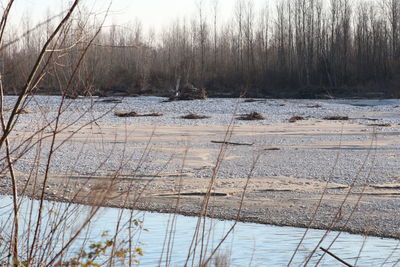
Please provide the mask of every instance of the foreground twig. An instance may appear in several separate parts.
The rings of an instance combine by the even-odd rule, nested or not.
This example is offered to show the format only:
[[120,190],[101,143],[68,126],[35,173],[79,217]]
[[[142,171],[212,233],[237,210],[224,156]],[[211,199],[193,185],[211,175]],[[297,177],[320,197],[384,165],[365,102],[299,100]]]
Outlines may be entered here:
[[324,247],[320,247],[320,249],[324,252],[328,254],[337,260],[341,263],[345,265],[350,267],[354,267],[354,266],[348,263],[334,254],[328,250],[323,248]]

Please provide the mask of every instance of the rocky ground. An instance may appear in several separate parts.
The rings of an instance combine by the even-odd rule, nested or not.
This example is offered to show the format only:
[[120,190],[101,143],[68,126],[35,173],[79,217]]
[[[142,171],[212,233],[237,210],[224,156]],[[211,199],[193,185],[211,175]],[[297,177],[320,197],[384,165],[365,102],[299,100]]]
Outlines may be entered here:
[[[46,198],[51,199],[168,212],[196,215],[199,211],[222,149],[223,155],[213,188],[209,209],[210,216],[233,219],[237,217],[243,192],[244,200],[239,218],[244,221],[282,225],[324,228],[391,237],[399,237],[400,222],[397,217],[400,206],[400,109],[398,100],[259,100],[246,102],[242,99],[217,99],[165,102],[164,98],[144,97],[119,99],[88,99],[68,100],[59,124],[64,128],[58,135],[49,173],[50,178],[46,186]],[[21,115],[10,140],[16,158],[23,154],[15,165],[18,175],[20,190],[29,195],[38,193],[45,173],[51,135],[53,131],[59,97],[38,96],[31,99],[25,109],[29,112]],[[139,114],[160,113],[164,116],[122,118],[115,116],[114,111],[134,111]],[[265,120],[249,121],[237,120],[236,115],[258,112],[264,116]],[[5,172],[0,182],[2,193],[10,193],[10,180]],[[187,120],[180,117],[189,113],[210,116],[201,120]],[[325,120],[326,116],[347,116],[348,120]],[[28,139],[47,122],[53,125]],[[5,108],[10,107],[15,98],[7,97]],[[295,122],[288,122],[293,115],[304,118]],[[35,143],[43,136],[40,151]],[[232,123],[232,132],[226,137],[228,126]],[[225,140],[233,144],[220,144]]]

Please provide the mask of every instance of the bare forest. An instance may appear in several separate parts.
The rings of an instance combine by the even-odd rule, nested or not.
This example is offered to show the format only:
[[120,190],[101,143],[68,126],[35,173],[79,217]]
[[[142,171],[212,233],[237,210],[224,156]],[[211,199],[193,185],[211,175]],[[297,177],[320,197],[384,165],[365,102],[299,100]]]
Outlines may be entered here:
[[[170,95],[178,82],[193,84],[208,91],[209,96],[237,96],[244,91],[250,96],[293,97],[307,98],[333,96],[400,96],[400,2],[396,0],[361,1],[343,0],[292,0],[266,1],[264,9],[256,8],[252,1],[238,0],[232,11],[221,10],[217,1],[197,1],[194,14],[183,18],[178,18],[160,30],[145,30],[139,20],[125,26],[117,25],[102,28],[88,49],[78,76],[74,79],[74,89],[81,95],[93,94],[102,95],[120,94],[125,95],[145,94],[150,95]],[[26,29],[17,29],[8,32],[6,48],[1,51],[1,66],[7,93],[16,93],[20,91],[48,35],[53,29],[53,19],[49,19],[33,28],[26,18]],[[71,73],[83,50],[87,48],[86,36],[102,22],[84,21],[86,14],[80,10],[80,19],[68,23],[68,34],[62,42],[66,52],[59,51],[54,70],[48,70],[48,75],[36,85],[36,93],[59,93],[63,79]]]

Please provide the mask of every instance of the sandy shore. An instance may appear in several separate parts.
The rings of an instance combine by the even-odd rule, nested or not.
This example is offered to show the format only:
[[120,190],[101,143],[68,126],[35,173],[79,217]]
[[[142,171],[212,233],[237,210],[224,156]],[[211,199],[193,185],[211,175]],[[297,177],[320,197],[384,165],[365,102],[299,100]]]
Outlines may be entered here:
[[[397,215],[400,208],[400,134],[397,122],[384,126],[373,126],[383,120],[370,122],[369,118],[358,119],[361,116],[385,119],[389,110],[365,109],[354,108],[354,113],[346,109],[346,114],[354,118],[347,121],[327,121],[314,114],[306,120],[289,124],[286,112],[285,119],[267,120],[263,122],[236,122],[229,141],[248,145],[228,145],[213,188],[208,212],[210,216],[225,219],[237,219],[241,198],[244,193],[244,203],[238,219],[249,222],[339,230],[388,237],[400,238],[400,222]],[[59,134],[58,140],[68,140],[55,152],[46,192],[46,199],[91,204],[97,204],[103,195],[107,195],[102,205],[117,207],[125,207],[162,212],[175,212],[187,215],[198,214],[219,155],[227,128],[227,121],[200,121],[196,123],[178,120],[175,113],[169,116],[176,118],[168,126],[163,117],[156,121],[144,121],[138,118],[125,120],[111,116],[105,121],[100,120],[81,128],[82,124],[72,126]],[[27,184],[26,195],[38,195],[45,167],[46,149],[42,150],[38,166],[39,181],[29,180],[30,171],[36,154],[32,152],[26,154],[16,165],[21,189]],[[10,140],[16,145],[35,132],[26,120],[22,119]],[[9,182],[6,177],[0,180],[2,193],[9,193]],[[42,142],[44,147],[48,146],[49,139]],[[243,191],[248,180],[248,188]],[[251,173],[253,162],[255,167]],[[279,108],[274,101],[274,107]]]

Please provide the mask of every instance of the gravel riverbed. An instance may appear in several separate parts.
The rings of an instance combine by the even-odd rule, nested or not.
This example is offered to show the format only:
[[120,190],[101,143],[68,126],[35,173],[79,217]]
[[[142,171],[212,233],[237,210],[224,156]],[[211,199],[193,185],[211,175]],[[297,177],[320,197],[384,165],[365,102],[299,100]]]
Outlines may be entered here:
[[[400,226],[397,214],[400,209],[400,100],[393,99],[379,100],[269,100],[257,99],[253,102],[246,102],[242,99],[217,99],[165,102],[166,98],[152,97],[110,99],[119,101],[105,101],[99,98],[84,98],[65,101],[59,125],[66,128],[59,135],[49,171],[54,178],[48,186],[51,193],[48,198],[67,198],[60,193],[71,191],[71,179],[80,186],[89,188],[94,181],[109,176],[118,169],[125,179],[115,190],[124,191],[138,176],[144,178],[134,185],[141,189],[141,183],[153,176],[153,180],[135,207],[165,212],[173,211],[176,197],[165,194],[175,189],[178,175],[184,176],[183,191],[188,192],[203,192],[210,178],[222,145],[211,141],[223,141],[229,124],[233,123],[233,130],[229,141],[248,145],[228,145],[214,190],[225,193],[225,196],[215,198],[211,215],[222,218],[235,218],[243,184],[255,164],[241,219],[247,221],[296,226],[307,226],[316,208],[327,181],[330,187],[324,197],[317,217],[311,226],[315,228],[327,228],[340,209],[340,217],[332,228],[339,230],[385,236],[398,237]],[[20,115],[16,126],[10,137],[11,145],[15,152],[24,154],[15,165],[23,184],[31,171],[34,162],[38,162],[38,174],[43,175],[46,170],[46,157],[49,152],[50,138],[44,139],[39,157],[36,149],[23,142],[44,125],[50,123],[42,133],[51,136],[61,98],[54,96],[36,96],[29,99],[25,108],[29,113]],[[194,215],[198,210],[202,197],[198,195],[184,196],[180,213]],[[162,113],[160,117],[119,118],[113,114],[117,111],[134,111],[141,114],[152,113]],[[266,120],[252,121],[236,120],[237,115],[258,112],[264,116]],[[189,113],[211,116],[201,120],[187,120],[180,117]],[[327,121],[325,116],[348,116],[349,120]],[[0,182],[5,193],[9,190],[8,174]],[[5,99],[5,109],[10,109],[16,98],[10,96]],[[305,119],[294,123],[288,122],[292,116],[301,116]],[[107,205],[120,206],[117,198]],[[345,198],[350,189],[350,198]],[[364,194],[359,197],[364,187]]]

